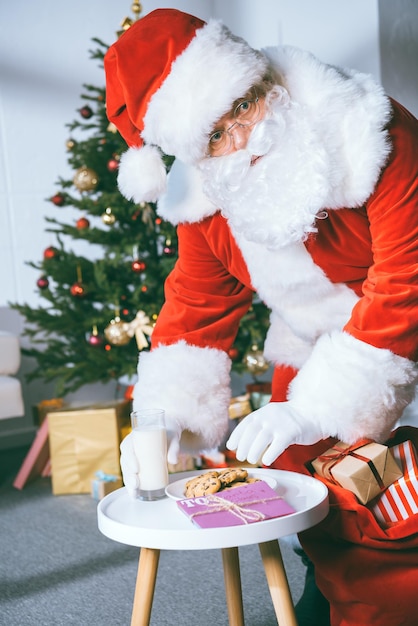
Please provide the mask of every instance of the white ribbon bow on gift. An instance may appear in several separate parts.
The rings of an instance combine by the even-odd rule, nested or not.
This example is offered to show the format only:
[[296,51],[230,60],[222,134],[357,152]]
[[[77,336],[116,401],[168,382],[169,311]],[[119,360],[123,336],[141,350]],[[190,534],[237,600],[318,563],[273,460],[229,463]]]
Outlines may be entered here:
[[131,337],[135,336],[137,344],[138,349],[141,350],[148,347],[148,342],[145,335],[151,337],[153,330],[153,326],[150,325],[150,320],[144,311],[138,311],[135,318],[131,322],[127,324],[127,334]]

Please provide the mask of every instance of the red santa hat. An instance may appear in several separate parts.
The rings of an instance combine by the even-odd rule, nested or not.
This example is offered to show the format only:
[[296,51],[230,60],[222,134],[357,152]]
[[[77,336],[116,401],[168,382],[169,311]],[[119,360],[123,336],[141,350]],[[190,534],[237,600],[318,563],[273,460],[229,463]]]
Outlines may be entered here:
[[235,100],[246,93],[250,87],[260,81],[265,74],[268,64],[265,56],[234,35],[219,20],[211,20],[207,23],[195,17],[174,9],[158,9],[138,20],[109,48],[104,61],[106,76],[106,103],[108,119],[115,125],[131,148],[121,157],[118,178],[118,184],[122,194],[135,202],[154,201],[165,191],[166,171],[160,153],[174,156],[186,163],[194,164],[206,156],[208,136],[215,122],[227,112]]

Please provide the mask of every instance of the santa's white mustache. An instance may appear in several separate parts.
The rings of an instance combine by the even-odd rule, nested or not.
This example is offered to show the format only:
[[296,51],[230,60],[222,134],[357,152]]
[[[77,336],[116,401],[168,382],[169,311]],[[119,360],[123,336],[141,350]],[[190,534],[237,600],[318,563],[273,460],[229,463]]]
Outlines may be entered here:
[[266,156],[274,146],[277,146],[284,128],[284,121],[276,117],[273,119],[265,119],[257,123],[251,133],[244,151],[252,156]]

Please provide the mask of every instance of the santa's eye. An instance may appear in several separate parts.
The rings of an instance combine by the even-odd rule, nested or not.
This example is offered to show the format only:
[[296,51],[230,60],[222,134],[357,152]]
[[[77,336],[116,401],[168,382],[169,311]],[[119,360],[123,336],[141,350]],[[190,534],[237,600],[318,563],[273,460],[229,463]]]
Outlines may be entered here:
[[250,108],[252,103],[248,100],[246,100],[242,102],[235,108],[234,113],[234,117],[238,118],[242,115],[246,114]]
[[238,124],[243,125],[248,125],[254,123],[258,119],[259,113],[259,107],[258,98],[254,99],[247,99],[242,101],[235,107],[233,115]]
[[221,142],[224,138],[225,132],[223,131],[216,131],[210,135],[209,142],[210,145],[215,145]]

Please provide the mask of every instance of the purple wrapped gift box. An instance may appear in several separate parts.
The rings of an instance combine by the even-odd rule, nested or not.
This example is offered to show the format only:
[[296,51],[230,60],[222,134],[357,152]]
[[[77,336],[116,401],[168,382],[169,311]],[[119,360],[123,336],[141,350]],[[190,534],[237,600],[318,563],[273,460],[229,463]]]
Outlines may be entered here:
[[206,496],[185,499],[177,501],[178,507],[197,525],[202,528],[213,528],[247,524],[287,515],[296,511],[273,489],[263,480],[226,490]]

